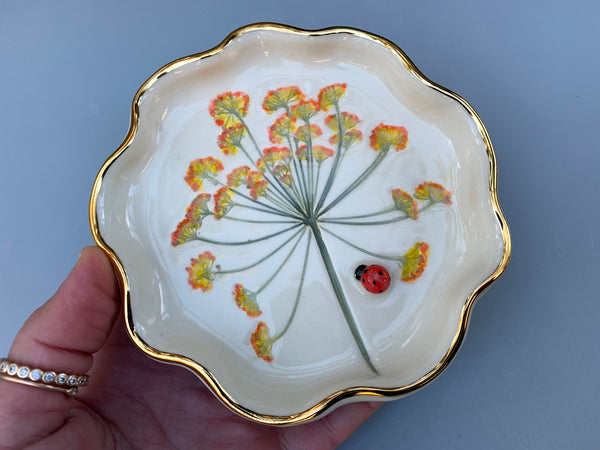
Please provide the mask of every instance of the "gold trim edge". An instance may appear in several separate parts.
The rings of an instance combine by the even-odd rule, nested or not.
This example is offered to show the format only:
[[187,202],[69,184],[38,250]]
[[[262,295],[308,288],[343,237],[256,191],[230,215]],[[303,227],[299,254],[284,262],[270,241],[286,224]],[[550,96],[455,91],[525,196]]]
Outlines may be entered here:
[[[132,102],[129,130],[123,142],[101,167],[92,187],[88,214],[91,231],[94,241],[108,256],[118,276],[121,289],[127,332],[136,346],[153,359],[182,366],[195,373],[226,407],[238,414],[253,421],[270,425],[286,425],[299,424],[319,417],[344,400],[360,396],[366,396],[383,398],[400,397],[419,390],[443,372],[457,353],[465,337],[472,309],[479,296],[505,271],[512,253],[512,244],[509,228],[499,204],[497,190],[497,163],[490,137],[481,119],[469,103],[455,93],[429,80],[397,45],[380,36],[351,27],[334,27],[316,30],[307,30],[277,23],[255,23],[234,30],[219,44],[212,49],[178,59],[167,64],[154,73],[137,91]],[[200,364],[184,356],[160,351],[147,344],[135,330],[130,299],[130,288],[127,274],[118,256],[104,241],[99,230],[97,215],[97,202],[105,173],[116,159],[128,148],[136,134],[139,118],[139,102],[144,93],[163,75],[193,60],[199,60],[218,54],[239,36],[252,31],[277,31],[309,36],[322,36],[332,34],[349,34],[378,43],[393,51],[407,69],[423,83],[460,103],[475,123],[482,137],[490,163],[489,187],[491,204],[500,227],[504,245],[502,257],[496,269],[468,296],[463,307],[455,336],[447,352],[438,364],[426,374],[409,385],[393,388],[381,388],[365,386],[358,386],[337,391],[303,412],[286,416],[274,416],[258,413],[238,404],[216,379],[212,373]]]

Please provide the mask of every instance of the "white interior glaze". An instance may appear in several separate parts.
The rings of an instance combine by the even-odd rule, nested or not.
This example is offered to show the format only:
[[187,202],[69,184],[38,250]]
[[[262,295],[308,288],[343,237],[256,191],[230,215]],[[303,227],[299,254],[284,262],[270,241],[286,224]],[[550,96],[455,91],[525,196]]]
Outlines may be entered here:
[[[287,416],[306,410],[336,391],[356,386],[402,387],[419,379],[439,363],[455,338],[462,308],[469,295],[499,266],[504,247],[500,226],[492,208],[489,189],[490,163],[482,138],[472,118],[458,102],[426,86],[407,69],[393,52],[379,43],[348,34],[312,36],[265,30],[244,33],[218,54],[205,59],[188,62],[162,76],[141,96],[139,128],[131,145],[106,171],[97,204],[100,235],[119,257],[130,281],[132,311],[136,330],[145,342],[157,350],[187,356],[210,370],[235,402],[262,415]],[[260,106],[267,90],[295,84],[313,99],[324,85],[345,82],[349,86],[341,108],[360,115],[365,141],[352,149],[345,162],[349,177],[374,157],[368,146],[368,132],[380,122],[407,127],[409,134],[408,149],[390,156],[390,162],[355,195],[339,203],[337,211],[358,214],[389,202],[389,189],[398,187],[410,192],[423,180],[441,183],[453,193],[453,205],[431,208],[418,221],[402,222],[384,232],[375,228],[361,230],[361,237],[380,252],[402,253],[420,239],[431,244],[430,262],[423,276],[412,285],[395,281],[387,292],[376,297],[366,293],[351,275],[358,264],[376,262],[325,236],[349,301],[380,377],[369,370],[356,348],[329,283],[318,252],[312,251],[311,267],[295,321],[284,338],[273,349],[275,360],[270,364],[257,358],[248,341],[256,323],[236,307],[231,296],[232,284],[239,281],[250,286],[257,271],[216,281],[213,290],[205,294],[189,287],[185,266],[203,250],[211,250],[225,268],[235,256],[217,247],[197,242],[171,248],[170,236],[194,195],[183,179],[190,160],[211,155],[222,160],[227,170],[241,164],[243,156],[227,157],[220,153],[215,141],[220,131],[206,111],[210,100],[224,91],[245,91],[252,97],[247,120],[251,128],[264,131],[275,117],[266,115]],[[300,276],[302,251],[298,251],[260,302],[264,312],[260,319],[275,328],[287,319],[295,294],[293,281]],[[222,220],[214,226],[208,219],[202,230],[224,239],[236,232],[235,224]],[[256,135],[262,147],[270,146],[265,132]],[[351,238],[350,226],[339,233]]]

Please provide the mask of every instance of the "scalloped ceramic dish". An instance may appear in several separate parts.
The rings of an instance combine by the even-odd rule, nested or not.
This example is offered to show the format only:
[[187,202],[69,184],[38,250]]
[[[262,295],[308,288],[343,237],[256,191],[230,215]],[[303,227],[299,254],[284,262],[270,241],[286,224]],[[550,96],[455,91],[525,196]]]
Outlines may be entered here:
[[235,31],[213,50],[174,61],[157,71],[140,89],[134,98],[130,131],[122,145],[102,167],[94,185],[89,215],[95,240],[109,254],[120,275],[125,296],[126,324],[133,341],[150,357],[189,368],[232,410],[252,420],[272,424],[294,424],[315,418],[348,401],[396,398],[424,386],[446,367],[462,342],[475,298],[505,270],[510,254],[510,235],[496,198],[496,163],[490,140],[480,118],[463,99],[426,79],[399,48],[384,39],[354,29],[336,28],[310,32],[273,24],[257,24]]

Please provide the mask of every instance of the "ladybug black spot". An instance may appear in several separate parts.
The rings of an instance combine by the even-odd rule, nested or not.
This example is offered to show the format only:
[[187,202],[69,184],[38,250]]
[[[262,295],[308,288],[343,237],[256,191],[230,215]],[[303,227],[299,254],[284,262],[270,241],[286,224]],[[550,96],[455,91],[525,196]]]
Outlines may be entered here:
[[380,271],[377,273],[381,276],[384,274],[382,273],[384,272]]
[[376,281],[372,281],[372,283],[375,287],[377,283],[376,282]]

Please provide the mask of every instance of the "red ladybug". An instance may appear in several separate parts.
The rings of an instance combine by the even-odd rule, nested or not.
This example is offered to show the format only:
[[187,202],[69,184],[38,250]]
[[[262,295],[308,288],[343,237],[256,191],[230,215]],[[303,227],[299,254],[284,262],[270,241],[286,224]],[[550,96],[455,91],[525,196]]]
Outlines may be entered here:
[[389,272],[381,265],[359,265],[355,271],[355,278],[360,281],[363,286],[368,292],[377,294],[385,292],[389,288],[391,280]]

